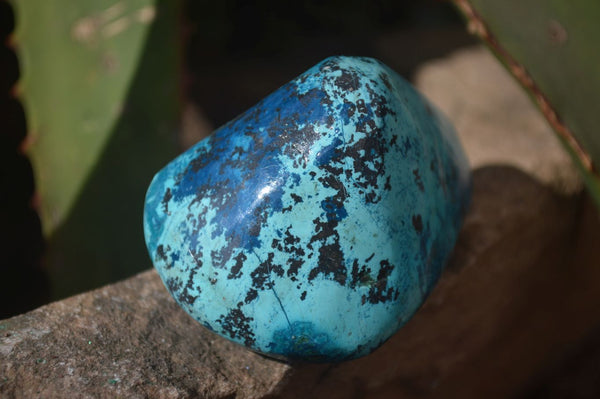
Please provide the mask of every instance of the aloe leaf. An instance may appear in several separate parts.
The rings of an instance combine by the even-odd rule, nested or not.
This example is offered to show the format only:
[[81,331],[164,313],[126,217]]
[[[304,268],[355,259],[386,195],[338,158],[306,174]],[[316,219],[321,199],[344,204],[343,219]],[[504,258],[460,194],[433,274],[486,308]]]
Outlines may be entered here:
[[176,134],[179,111],[178,90],[179,55],[178,38],[178,2],[164,0],[90,0],[84,1],[52,0],[13,0],[17,19],[16,42],[22,73],[19,92],[27,113],[30,144],[27,149],[34,166],[41,218],[47,241],[46,261],[55,299],[118,279],[150,266],[144,249],[141,222],[144,193],[154,172],[176,154]]
[[598,105],[600,101],[600,74],[597,69],[600,64],[600,2],[593,0],[574,0],[570,1],[556,0],[453,0],[468,20],[470,29],[482,38],[519,81],[538,105],[579,167],[590,192],[600,207],[600,176],[593,163],[600,161],[600,133],[598,129]]

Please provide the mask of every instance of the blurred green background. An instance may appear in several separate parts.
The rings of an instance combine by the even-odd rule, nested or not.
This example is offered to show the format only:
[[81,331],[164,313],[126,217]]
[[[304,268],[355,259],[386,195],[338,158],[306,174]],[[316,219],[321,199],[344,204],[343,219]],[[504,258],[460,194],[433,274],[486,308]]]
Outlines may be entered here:
[[116,281],[152,267],[144,246],[141,220],[144,192],[153,174],[178,153],[250,107],[272,91],[322,59],[334,54],[375,56],[408,78],[419,64],[476,41],[465,30],[461,18],[450,3],[435,1],[307,1],[290,4],[274,1],[234,1],[212,2],[146,0],[119,1],[93,0],[76,2],[16,0],[0,2],[0,21],[5,44],[2,48],[2,113],[6,128],[1,136],[3,156],[1,195],[3,228],[0,291],[0,318],[21,313],[45,303]]

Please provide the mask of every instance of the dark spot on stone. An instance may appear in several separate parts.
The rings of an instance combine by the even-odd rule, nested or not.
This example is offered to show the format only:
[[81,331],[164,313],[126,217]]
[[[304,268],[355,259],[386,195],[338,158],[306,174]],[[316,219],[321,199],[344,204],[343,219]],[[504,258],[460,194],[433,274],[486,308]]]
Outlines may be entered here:
[[380,94],[375,90],[368,83],[364,85],[369,94],[370,100],[370,105],[373,110],[373,113],[378,117],[383,117],[389,114],[396,115],[387,105],[387,99],[385,95]]
[[347,212],[343,205],[335,201],[335,197],[329,197],[321,202],[321,207],[325,212],[328,220],[334,220],[339,221],[347,217]]
[[350,102],[344,102],[344,107],[346,111],[346,117],[349,119],[353,117],[356,111],[356,105]]
[[181,292],[178,296],[179,302],[187,305],[192,306],[198,297],[198,295],[192,295],[189,291],[195,290],[200,292],[200,287],[194,287],[193,282],[193,278],[196,273],[196,270],[192,270],[188,277],[188,281]]
[[294,201],[297,204],[304,201],[303,200],[302,197],[296,194],[292,193],[291,192],[291,197]]
[[335,85],[339,88],[344,91],[349,91],[351,92],[359,89],[360,87],[359,79],[357,75],[347,70],[342,70],[342,74],[335,79]]
[[166,263],[167,263],[167,256],[166,256],[164,247],[162,244],[158,246],[156,250],[156,255],[158,259]]
[[270,275],[271,273],[275,273],[277,276],[282,277],[284,273],[282,266],[277,264],[273,263],[274,255],[273,251],[267,254],[267,260],[261,262],[257,268],[251,272],[250,276],[252,280],[252,287],[256,289],[271,289],[273,285]]
[[236,279],[241,277],[242,275],[241,269],[242,269],[244,263],[247,259],[246,255],[242,252],[240,252],[235,258],[234,256],[235,263],[227,277],[227,279]]
[[291,246],[300,242],[300,238],[290,233],[291,226],[285,231],[285,235],[284,242],[286,246]]
[[202,256],[202,251],[198,252],[194,250],[190,250],[190,254],[192,257],[198,268],[201,268],[203,264],[201,260],[200,259]]
[[[315,131],[314,126],[310,124],[298,129],[296,122],[290,118],[286,118],[278,123],[280,124],[284,124],[289,127],[288,131],[289,135],[285,134],[276,135],[271,146],[276,148],[293,161],[295,167],[301,166],[306,168],[307,150],[310,146],[308,145],[314,142],[319,138],[319,133]],[[274,131],[280,130],[280,127],[278,126]],[[296,145],[298,143],[302,144],[300,146]],[[300,116],[295,117],[300,119]],[[291,137],[293,134],[293,140]]]
[[367,301],[372,304],[386,302],[397,299],[398,295],[398,290],[388,286],[388,279],[395,267],[386,260],[380,261],[380,268],[378,273],[376,282],[372,284],[366,297],[363,297],[363,301]]
[[307,293],[307,291],[303,291],[301,294],[300,298],[303,302],[305,300]]
[[356,103],[357,109],[358,112],[362,114],[368,114],[369,111],[363,99],[359,99]]
[[401,155],[405,156],[406,157],[411,149],[412,149],[412,144],[409,137],[405,137],[403,141],[402,142],[402,146],[400,149]]
[[[198,156],[191,161],[188,170],[195,173],[203,169],[213,160],[213,156],[211,156],[205,147],[199,147],[197,151]],[[216,136],[212,135],[207,138],[207,140],[210,144],[214,144]],[[187,176],[187,171],[183,173]]]
[[223,267],[224,263],[222,255],[222,251],[223,249],[219,250],[212,250],[211,253],[212,262],[215,267],[219,267],[219,268]]
[[419,233],[421,233],[423,230],[423,225],[422,218],[420,214],[416,215],[413,215],[412,218],[412,223],[415,230]]
[[364,57],[358,57],[362,62],[370,64],[378,63],[382,64],[380,62],[372,58]]
[[192,270],[188,276],[188,279],[184,287],[182,280],[176,277],[172,278],[168,278],[165,284],[173,296],[178,302],[182,304],[186,304],[191,306],[198,297],[198,295],[191,295],[189,291],[195,289],[199,292],[199,288],[193,286],[193,279],[196,272],[195,270]]
[[232,309],[225,315],[221,315],[217,321],[221,326],[224,332],[232,339],[239,339],[243,340],[244,344],[249,347],[253,346],[255,342],[255,335],[250,326],[250,322],[255,319],[251,317],[246,316],[240,308],[240,303],[238,307]]
[[250,288],[252,289],[249,289],[244,300],[245,303],[248,304],[257,298],[258,294],[257,290]]
[[[352,266],[351,275],[350,286],[353,290],[358,286],[365,286],[369,285],[373,282],[373,278],[371,276],[371,269],[365,265],[359,266],[358,260],[355,259]],[[363,298],[363,305],[366,298]],[[372,256],[368,259],[371,260]]]
[[183,284],[181,280],[178,278],[168,278],[165,285],[166,285],[170,292],[174,294],[179,292]]
[[302,259],[290,259],[288,260],[289,268],[286,274],[290,277],[297,276],[298,273],[304,262]]
[[367,193],[365,197],[366,202],[369,203],[375,204],[379,202],[380,198],[376,193],[371,191],[372,192]]
[[389,80],[389,76],[386,73],[382,72],[379,75],[380,78],[386,87],[390,90],[392,90],[392,86]]
[[386,179],[386,181],[384,185],[384,190],[389,191],[391,191],[391,186],[390,181],[391,177],[389,174]]
[[344,262],[343,253],[339,244],[339,235],[336,242],[335,240],[332,244],[321,246],[319,249],[319,255],[318,266],[312,269],[309,274],[308,279],[310,281],[314,280],[320,273],[327,277],[331,276],[336,282],[342,286],[344,286],[347,278],[347,271]]
[[172,197],[171,189],[169,188],[167,188],[167,189],[162,200],[162,204],[164,212],[164,213],[169,214],[168,208],[168,204],[170,200]]
[[414,178],[416,183],[418,187],[421,192],[424,192],[424,185],[421,179],[421,177],[418,169],[414,169],[413,172]]
[[245,152],[243,148],[239,146],[235,146],[234,150],[233,151],[233,156],[235,157],[239,157],[245,153],[243,152]]
[[240,235],[235,234],[231,236],[226,245],[216,250],[211,251],[212,263],[214,267],[225,269],[235,250],[240,247],[242,239]]

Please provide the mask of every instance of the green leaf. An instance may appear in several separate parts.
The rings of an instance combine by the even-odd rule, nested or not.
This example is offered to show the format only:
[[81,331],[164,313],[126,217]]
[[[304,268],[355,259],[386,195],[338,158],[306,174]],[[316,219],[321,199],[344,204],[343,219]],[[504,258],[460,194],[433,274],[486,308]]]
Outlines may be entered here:
[[176,138],[179,109],[178,77],[180,58],[178,39],[178,2],[165,0],[79,0],[75,2],[66,0],[14,0],[17,19],[16,45],[20,60],[22,77],[19,92],[27,112],[30,145],[28,149],[34,168],[43,229],[48,239],[46,259],[55,299],[125,277],[150,266],[143,242],[141,219],[145,190],[155,172],[177,153]]
[[600,159],[600,135],[598,127],[598,105],[600,101],[600,74],[597,69],[600,64],[600,3],[596,0],[454,0],[457,5],[469,20],[469,27],[483,39],[525,88],[543,112],[582,171],[584,179],[590,192],[600,207],[600,177],[594,166]]

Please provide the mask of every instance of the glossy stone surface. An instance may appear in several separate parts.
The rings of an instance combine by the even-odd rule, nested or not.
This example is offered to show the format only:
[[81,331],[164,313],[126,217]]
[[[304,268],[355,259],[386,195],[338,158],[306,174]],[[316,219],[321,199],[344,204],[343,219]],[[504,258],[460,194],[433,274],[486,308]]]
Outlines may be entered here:
[[143,226],[150,255],[167,289],[187,312],[210,330],[268,356],[308,361],[339,361],[363,356],[373,351],[410,319],[432,289],[454,244],[469,197],[469,167],[452,127],[410,85],[381,63],[369,58],[333,57],[321,62],[203,140],[170,163],[155,176],[147,194]]

